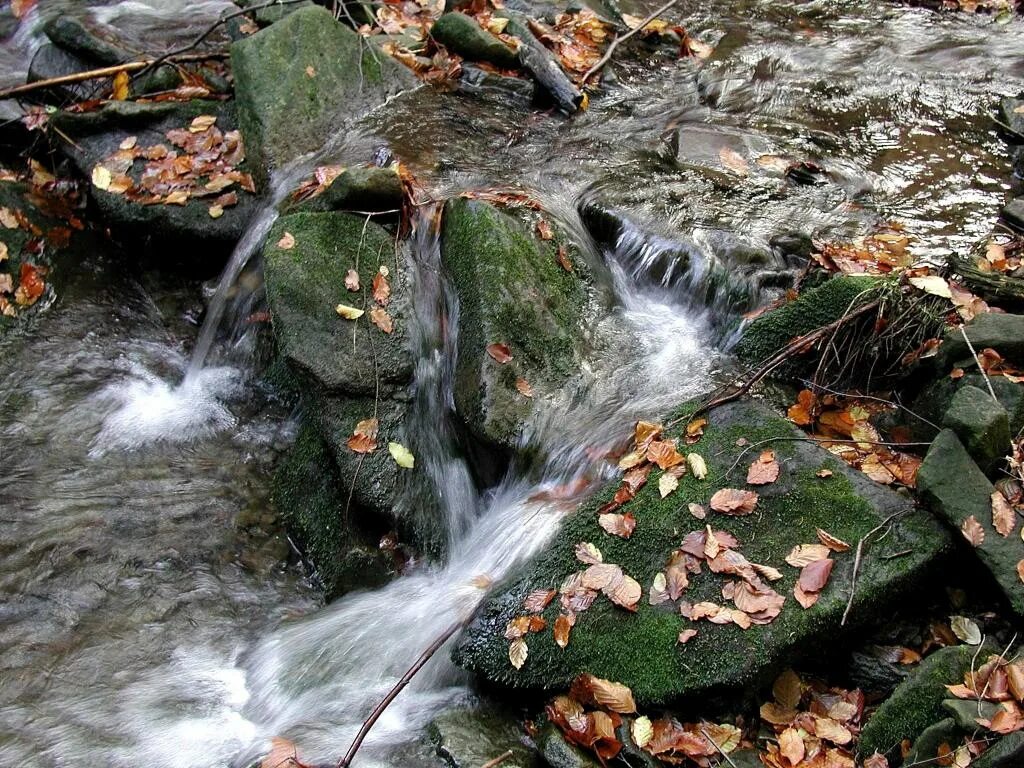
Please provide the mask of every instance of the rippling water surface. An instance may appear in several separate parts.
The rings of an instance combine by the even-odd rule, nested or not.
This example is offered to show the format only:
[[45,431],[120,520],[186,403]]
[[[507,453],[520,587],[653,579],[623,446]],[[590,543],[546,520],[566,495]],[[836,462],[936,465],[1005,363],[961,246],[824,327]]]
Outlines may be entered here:
[[[916,237],[916,253],[937,258],[966,247],[989,230],[1009,187],[1009,162],[989,116],[997,98],[1024,89],[1020,20],[1004,25],[985,17],[941,15],[876,1],[684,3],[674,10],[692,32],[717,47],[709,61],[681,60],[642,45],[609,73],[609,87],[572,121],[511,106],[504,100],[419,91],[395,100],[343,139],[348,152],[384,143],[441,193],[479,185],[527,186],[573,231],[584,232],[575,211],[583,201],[625,221],[618,238],[588,249],[593,260],[608,264],[598,281],[616,308],[594,333],[605,339],[588,363],[588,383],[538,424],[532,437],[550,456],[544,469],[480,492],[450,436],[448,363],[458,339],[446,335],[438,312],[458,313],[452,292],[436,272],[437,246],[425,212],[412,241],[417,340],[417,425],[428,437],[417,463],[442,487],[453,544],[450,560],[322,608],[293,559],[266,496],[271,469],[294,432],[292,411],[265,392],[243,357],[220,354],[186,378],[203,295],[198,285],[175,277],[137,276],[112,254],[96,254],[74,272],[69,287],[29,330],[0,343],[0,766],[87,765],[209,767],[245,764],[276,734],[296,739],[311,758],[338,759],[367,711],[439,632],[473,608],[485,584],[540,548],[565,511],[536,492],[596,472],[587,449],[615,443],[636,417],[653,415],[709,386],[722,344],[723,308],[697,289],[696,265],[748,264],[785,270],[767,244],[779,235],[848,236],[894,221]],[[0,50],[0,83],[18,82],[45,18],[75,7],[141,50],[186,41],[230,4],[223,2],[44,2]],[[441,652],[389,710],[360,756],[362,765],[410,765],[393,751],[444,706],[468,696],[467,682]],[[817,163],[827,171],[816,185],[796,185],[756,163],[764,154]],[[722,165],[723,146],[746,158],[750,172],[741,176]],[[688,275],[666,269],[663,256],[689,253]],[[635,0],[625,8],[643,14],[657,3]]]

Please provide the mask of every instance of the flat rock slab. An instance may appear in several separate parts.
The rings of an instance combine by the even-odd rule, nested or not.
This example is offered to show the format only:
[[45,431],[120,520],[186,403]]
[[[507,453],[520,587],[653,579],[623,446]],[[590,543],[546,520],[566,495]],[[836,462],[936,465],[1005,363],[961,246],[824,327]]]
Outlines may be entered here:
[[231,58],[241,127],[253,159],[266,169],[280,167],[295,158],[318,149],[353,122],[401,91],[415,87],[418,81],[410,71],[348,27],[337,21],[327,9],[316,6],[300,8],[263,30],[232,45]]
[[[767,677],[796,652],[811,653],[816,644],[832,645],[841,638],[840,621],[850,594],[855,552],[833,553],[834,569],[818,603],[805,611],[792,594],[800,570],[784,563],[794,545],[818,542],[818,527],[853,545],[889,518],[889,534],[866,547],[851,613],[851,623],[871,622],[922,579],[949,546],[949,536],[927,511],[916,509],[905,497],[874,483],[812,443],[793,426],[755,402],[739,402],[712,411],[704,437],[690,449],[705,457],[709,473],[703,482],[685,474],[674,494],[659,498],[657,468],[633,500],[617,510],[634,514],[637,527],[629,540],[609,535],[598,524],[597,509],[611,498],[619,482],[614,482],[568,517],[552,543],[491,594],[474,624],[464,633],[453,655],[458,663],[493,682],[513,687],[559,689],[584,671],[629,685],[639,703],[656,703],[721,688],[749,685]],[[654,579],[685,535],[708,525],[736,536],[738,549],[749,561],[775,567],[784,575],[771,586],[786,598],[780,615],[769,624],[749,628],[683,619],[674,603],[649,605],[648,595]],[[508,620],[523,613],[523,598],[534,589],[557,589],[566,577],[585,568],[573,554],[579,542],[591,542],[601,550],[605,563],[615,563],[640,583],[644,593],[634,614],[600,597],[578,617],[565,650],[556,646],[551,629],[560,611],[557,598],[545,610],[546,630],[526,635],[528,657],[520,670],[511,666],[505,631]],[[748,467],[766,447],[774,450],[782,470],[776,482],[755,487],[760,496],[754,513],[740,518],[709,511],[706,520],[695,519],[687,507],[691,502],[707,505],[712,494],[723,487],[754,489],[744,483]],[[706,569],[692,577],[682,599],[726,604],[721,591],[727,579]],[[696,629],[698,634],[682,646],[676,639],[682,629]],[[743,439],[757,447],[744,451],[736,442]]]

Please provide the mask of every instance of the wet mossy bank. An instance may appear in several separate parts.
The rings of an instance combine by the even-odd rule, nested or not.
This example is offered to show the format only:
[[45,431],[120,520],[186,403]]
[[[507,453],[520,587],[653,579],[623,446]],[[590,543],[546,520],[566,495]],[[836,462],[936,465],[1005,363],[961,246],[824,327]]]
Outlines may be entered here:
[[[708,465],[708,476],[702,481],[687,473],[674,493],[659,499],[657,469],[642,490],[620,510],[632,512],[638,523],[629,540],[609,535],[598,525],[597,509],[614,495],[617,480],[568,517],[550,545],[498,588],[486,602],[478,619],[464,634],[453,656],[457,663],[500,685],[536,689],[561,689],[584,671],[629,685],[639,702],[654,703],[758,682],[798,653],[833,644],[850,594],[854,552],[834,553],[835,568],[818,604],[805,611],[791,595],[799,571],[783,561],[795,544],[817,542],[818,527],[853,545],[880,524],[892,523],[888,536],[866,548],[850,615],[853,624],[871,623],[937,565],[949,547],[949,536],[927,512],[915,509],[907,499],[865,478],[808,441],[793,426],[755,403],[741,401],[712,411],[704,438],[690,449],[701,453]],[[653,580],[686,533],[703,530],[706,524],[736,536],[739,550],[748,560],[778,568],[784,577],[771,585],[787,598],[780,616],[769,624],[747,628],[685,620],[671,603],[653,606],[646,599]],[[557,598],[544,612],[549,630],[528,635],[529,654],[521,670],[511,666],[504,632],[508,620],[523,613],[522,600],[533,589],[557,589],[566,577],[583,568],[573,553],[579,542],[592,542],[602,551],[604,562],[618,564],[643,587],[643,598],[634,614],[599,597],[590,608],[578,615],[566,649],[557,647],[550,629],[559,613]],[[691,503],[706,505],[714,491],[724,487],[742,488],[747,468],[764,447],[774,450],[783,470],[777,482],[756,488],[760,496],[755,513],[741,518],[709,512],[706,521],[694,518],[687,507]],[[706,571],[693,577],[683,599],[723,603],[721,590],[726,578]],[[683,646],[676,641],[680,630],[694,628],[698,634]]]

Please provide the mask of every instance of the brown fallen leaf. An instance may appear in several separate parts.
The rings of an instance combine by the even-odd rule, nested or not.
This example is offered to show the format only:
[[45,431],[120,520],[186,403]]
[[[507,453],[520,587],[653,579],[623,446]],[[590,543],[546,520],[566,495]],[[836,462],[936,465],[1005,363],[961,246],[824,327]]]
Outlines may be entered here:
[[735,173],[741,176],[746,176],[749,172],[749,165],[743,156],[733,149],[727,146],[723,146],[720,150],[719,155],[721,161],[724,166]]
[[634,517],[631,513],[622,514],[612,513],[599,514],[599,525],[609,534],[626,539],[630,538],[636,526],[636,521]]
[[554,235],[550,225],[546,220],[542,218],[536,223],[536,230],[540,238],[545,241],[553,239]]
[[684,644],[694,637],[698,634],[698,630],[694,629],[685,629],[680,632],[678,636],[677,643]]
[[602,554],[596,546],[589,542],[580,542],[575,549],[575,556],[581,562],[588,564],[595,564],[600,563],[604,560]]
[[759,497],[756,492],[729,488],[725,488],[716,492],[710,499],[709,505],[712,510],[725,514],[734,515],[746,515],[753,512]]
[[820,542],[829,549],[835,552],[843,552],[847,551],[852,547],[846,542],[841,540],[820,528],[817,528],[816,532]]
[[984,530],[973,514],[963,521],[961,528],[961,532],[964,537],[972,546],[977,547],[983,543],[985,536]]
[[381,266],[380,270],[375,274],[372,283],[372,295],[374,300],[383,307],[386,306],[390,298],[391,292],[390,286],[387,280],[387,267]]
[[687,506],[689,511],[695,518],[702,520],[706,519],[707,511],[701,504],[691,503]]
[[827,583],[834,565],[834,560],[827,558],[807,564],[801,571],[797,584],[804,592],[809,593],[819,592],[824,588]]
[[577,700],[585,704],[600,706],[611,712],[622,714],[630,714],[636,712],[636,705],[630,688],[620,683],[600,678],[590,674],[582,674],[571,685],[570,694]]
[[286,231],[277,243],[278,249],[289,250],[295,246],[295,238],[291,233]]
[[527,644],[523,638],[517,638],[510,643],[508,655],[510,662],[515,669],[521,669],[528,657],[528,648]]
[[261,762],[259,768],[307,768],[306,764],[301,762],[298,757],[297,747],[292,741],[279,737],[273,737],[271,741],[271,749]]
[[372,323],[385,333],[390,335],[393,331],[393,320],[386,310],[380,307],[375,307],[368,312]]
[[575,622],[575,614],[569,614],[561,613],[556,619],[553,632],[556,644],[562,649],[566,648],[569,642],[571,630]]
[[492,343],[486,347],[487,354],[499,364],[505,364],[509,362],[513,359],[510,349],[505,343]]
[[808,593],[803,590],[799,584],[795,584],[793,593],[795,598],[800,605],[805,609],[812,607],[820,598],[821,592],[816,592]]
[[550,589],[540,589],[531,591],[524,600],[523,609],[530,613],[538,613],[544,610],[551,601],[557,594],[556,590]]
[[686,457],[678,452],[675,439],[659,441],[652,441],[648,447],[646,456],[648,461],[655,463],[661,470],[666,470],[679,465],[686,461]]
[[802,568],[813,562],[828,558],[831,551],[825,544],[801,544],[794,547],[784,560],[789,564],[794,567]]
[[559,245],[557,252],[557,259],[562,269],[571,274],[574,270],[572,263],[568,257],[567,251],[564,245]]
[[353,434],[347,439],[347,445],[353,452],[364,454],[373,452],[378,446],[376,438],[377,438],[379,427],[379,422],[377,418],[374,417],[358,422],[353,431]]
[[820,478],[828,478],[833,476],[833,472],[831,470],[822,468],[816,472],[816,476]]
[[1016,526],[1016,515],[1014,510],[1003,494],[999,490],[995,490],[991,495],[992,521],[993,526],[998,533],[1005,538],[1009,536],[1014,530]]
[[344,279],[344,284],[347,290],[351,292],[358,292],[360,288],[360,281],[358,273],[355,269],[348,269]]
[[532,398],[534,394],[532,386],[529,383],[525,378],[519,377],[515,383],[516,390],[525,397]]
[[751,464],[749,468],[746,480],[747,484],[756,485],[762,485],[772,483],[776,481],[779,475],[780,467],[775,458],[774,450],[767,450],[761,453],[760,457]]

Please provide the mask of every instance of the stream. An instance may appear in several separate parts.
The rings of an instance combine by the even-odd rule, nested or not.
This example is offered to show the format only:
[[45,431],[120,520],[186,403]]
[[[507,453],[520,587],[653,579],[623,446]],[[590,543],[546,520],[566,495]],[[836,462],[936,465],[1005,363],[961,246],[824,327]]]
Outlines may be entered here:
[[[248,263],[274,218],[269,206],[254,220],[219,283],[141,271],[124,254],[98,253],[76,267],[63,294],[29,329],[0,341],[0,766],[237,767],[259,758],[274,735],[295,740],[308,762],[338,760],[367,714],[437,635],[472,611],[489,586],[544,545],[557,528],[566,506],[542,492],[604,470],[594,458],[620,441],[637,418],[650,418],[710,388],[724,365],[735,312],[703,288],[703,265],[796,231],[845,238],[895,220],[913,237],[916,256],[939,260],[987,235],[1010,185],[1010,165],[990,117],[996,98],[1024,90],[1023,22],[995,23],[991,17],[933,12],[870,0],[794,2],[684,0],[672,13],[717,49],[706,63],[639,49],[616,66],[604,92],[573,120],[525,110],[502,98],[415,91],[364,119],[350,136],[325,138],[326,152],[275,178],[275,194],[286,194],[305,169],[385,144],[441,197],[466,189],[495,185],[527,187],[583,244],[616,308],[605,330],[615,339],[588,362],[593,383],[536,426],[530,437],[548,459],[528,474],[511,471],[494,487],[479,490],[451,432],[451,372],[457,299],[441,273],[432,206],[423,206],[410,239],[415,326],[417,463],[433,480],[443,501],[450,555],[444,564],[421,564],[382,588],[349,595],[326,606],[298,564],[267,497],[274,465],[295,436],[296,414],[256,375],[252,343],[230,332],[260,299],[258,264]],[[419,765],[402,750],[443,707],[473,698],[470,682],[441,649],[387,711],[357,757],[356,766]],[[140,49],[154,50],[189,39],[232,4],[222,0],[90,2],[88,13]],[[718,157],[723,143],[753,157],[771,155],[812,161],[829,170],[824,184],[796,185],[765,173],[729,174]],[[39,38],[39,22],[83,3],[42,0],[16,34],[0,47],[0,84],[20,82]],[[614,207],[626,221],[616,243],[594,244],[576,212],[584,200]],[[691,255],[685,274],[660,262],[680,248]],[[744,273],[757,304],[769,299],[754,269]],[[252,283],[249,303],[236,301],[239,274]],[[623,9],[644,16],[658,1],[634,0]]]

